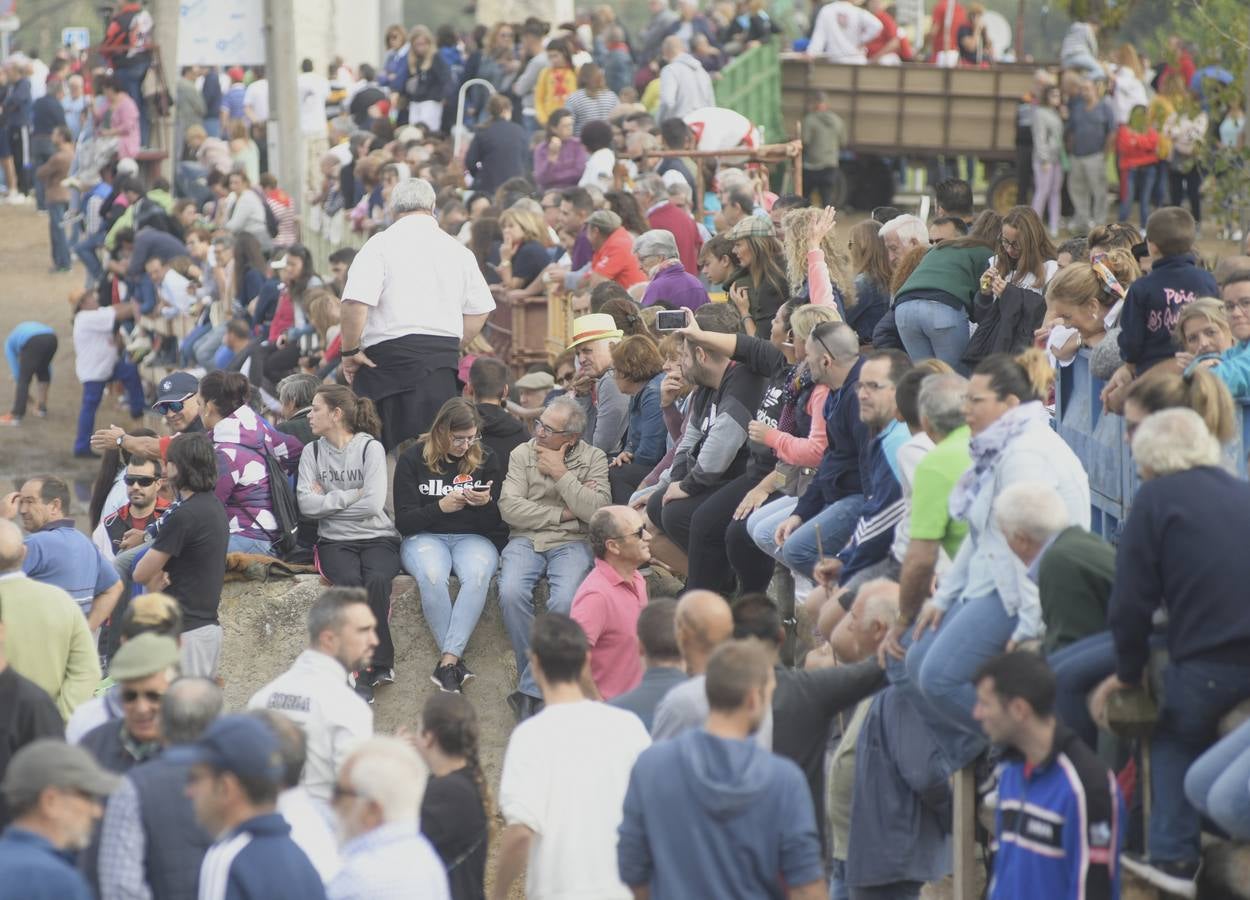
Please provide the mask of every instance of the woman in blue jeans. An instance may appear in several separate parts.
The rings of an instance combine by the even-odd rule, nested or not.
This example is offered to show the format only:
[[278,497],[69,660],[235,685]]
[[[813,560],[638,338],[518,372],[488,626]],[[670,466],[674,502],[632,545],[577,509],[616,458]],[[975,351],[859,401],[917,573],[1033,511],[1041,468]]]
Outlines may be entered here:
[[1250,841],[1250,721],[1246,721],[1205,752],[1189,769],[1184,779],[1184,792],[1190,803],[1237,841]]
[[[460,397],[445,402],[428,432],[398,458],[394,480],[395,525],[402,536],[401,555],[403,567],[418,582],[424,616],[442,653],[430,679],[444,691],[458,692],[465,681],[473,676],[464,659],[465,648],[483,610],[488,589],[509,534],[497,508],[504,477],[502,464],[480,440],[481,422],[472,403]],[[461,586],[454,605],[450,594],[449,579],[454,572]]]
[[970,450],[972,463],[950,494],[950,514],[969,523],[969,533],[937,589],[916,620],[913,645],[907,655],[908,675],[930,704],[922,711],[956,730],[956,736],[940,747],[951,772],[970,764],[985,746],[985,737],[971,713],[976,699],[972,678],[982,664],[1011,646],[1042,634],[1041,608],[1036,587],[1007,543],[993,515],[995,499],[1009,484],[1025,481],[1051,485],[1063,499],[1072,523],[1088,529],[1090,518],[1089,480],[1079,459],[1051,427],[1042,399],[1054,377],[1053,369],[1039,350],[1030,350],[1015,358],[1002,354],[990,355],[976,367],[965,398],[964,413],[972,435]]

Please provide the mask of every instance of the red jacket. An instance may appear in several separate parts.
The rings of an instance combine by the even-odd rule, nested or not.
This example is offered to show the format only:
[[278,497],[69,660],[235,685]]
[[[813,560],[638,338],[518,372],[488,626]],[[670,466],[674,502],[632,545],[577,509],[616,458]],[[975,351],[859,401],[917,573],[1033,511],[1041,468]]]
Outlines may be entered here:
[[281,288],[278,304],[271,323],[268,340],[271,344],[275,343],[281,335],[295,325],[295,310],[288,287],[284,283]]
[[698,278],[699,273],[698,260],[703,241],[692,217],[682,209],[669,202],[664,202],[651,212],[648,218],[648,223],[652,229],[668,230],[674,237],[683,266],[687,272]]
[[1158,132],[1153,128],[1141,133],[1134,131],[1127,125],[1120,125],[1118,131],[1116,143],[1120,169],[1127,170],[1157,164],[1159,160],[1157,151],[1158,141]]

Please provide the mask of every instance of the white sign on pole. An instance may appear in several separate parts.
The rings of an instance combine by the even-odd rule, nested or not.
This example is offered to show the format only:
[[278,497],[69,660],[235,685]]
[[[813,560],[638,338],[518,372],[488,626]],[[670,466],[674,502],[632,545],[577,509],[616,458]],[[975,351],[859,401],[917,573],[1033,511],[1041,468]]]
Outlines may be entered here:
[[90,45],[90,32],[88,28],[84,27],[72,27],[70,28],[63,28],[61,32],[61,46],[70,48],[76,52],[87,49]]
[[184,0],[180,6],[177,57],[177,66],[197,65],[220,66],[265,64],[264,29],[264,5],[256,0]]

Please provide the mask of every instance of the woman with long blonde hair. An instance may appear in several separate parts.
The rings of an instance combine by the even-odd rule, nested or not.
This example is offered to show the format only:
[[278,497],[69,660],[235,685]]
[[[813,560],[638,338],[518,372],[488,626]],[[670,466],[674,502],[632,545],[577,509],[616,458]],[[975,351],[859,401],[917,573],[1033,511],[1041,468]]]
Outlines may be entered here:
[[834,305],[840,315],[855,305],[855,290],[853,280],[847,271],[848,260],[845,253],[836,242],[836,212],[831,206],[823,209],[809,207],[794,209],[786,213],[782,221],[783,238],[782,244],[791,295],[800,295],[806,285],[812,305]]
[[393,87],[397,94],[395,102],[399,109],[397,124],[421,124],[431,132],[437,132],[441,125],[443,103],[452,73],[437,48],[433,33],[425,25],[415,25],[409,33],[409,49],[400,68],[400,82]]
[[[464,661],[464,649],[480,617],[508,532],[499,514],[498,499],[503,485],[504,465],[481,440],[481,421],[472,402],[459,397],[448,400],[439,411],[429,431],[399,457],[394,478],[395,525],[404,539],[400,551],[403,567],[419,584],[423,613],[441,653],[430,679],[442,690],[456,693],[473,674]],[[454,572],[461,586],[454,605],[449,590],[449,578]]]

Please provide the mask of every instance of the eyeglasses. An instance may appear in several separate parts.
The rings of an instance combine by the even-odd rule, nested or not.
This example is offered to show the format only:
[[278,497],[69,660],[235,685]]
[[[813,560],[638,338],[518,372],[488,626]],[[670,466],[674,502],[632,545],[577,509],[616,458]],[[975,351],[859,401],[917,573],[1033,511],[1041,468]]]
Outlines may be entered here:
[[1000,237],[1000,243],[1005,249],[1012,250],[1020,250],[1021,246],[1019,242],[1014,240],[1010,240],[1004,237]]
[[642,540],[646,530],[646,526],[642,525],[635,531],[625,533],[615,538],[617,540],[623,540],[629,537],[634,537]]
[[153,691],[141,691],[130,689],[124,689],[121,694],[123,703],[128,704],[133,703],[142,698],[150,703],[157,704],[161,702],[163,696],[163,692]]
[[470,437],[461,437],[453,436],[450,441],[452,446],[461,447],[470,447],[480,442],[480,438],[476,436]]
[[168,401],[155,404],[157,411],[163,415],[174,414],[181,413],[185,407],[185,401]]
[[123,481],[128,486],[136,486],[148,487],[155,483],[158,479],[153,476],[137,476],[125,475]]
[[1246,315],[1250,315],[1250,297],[1223,303],[1223,307],[1227,315],[1231,315],[1236,312],[1239,312]]
[[535,433],[542,432],[551,435],[562,435],[572,433],[570,430],[559,430],[551,428],[540,418],[535,421]]

